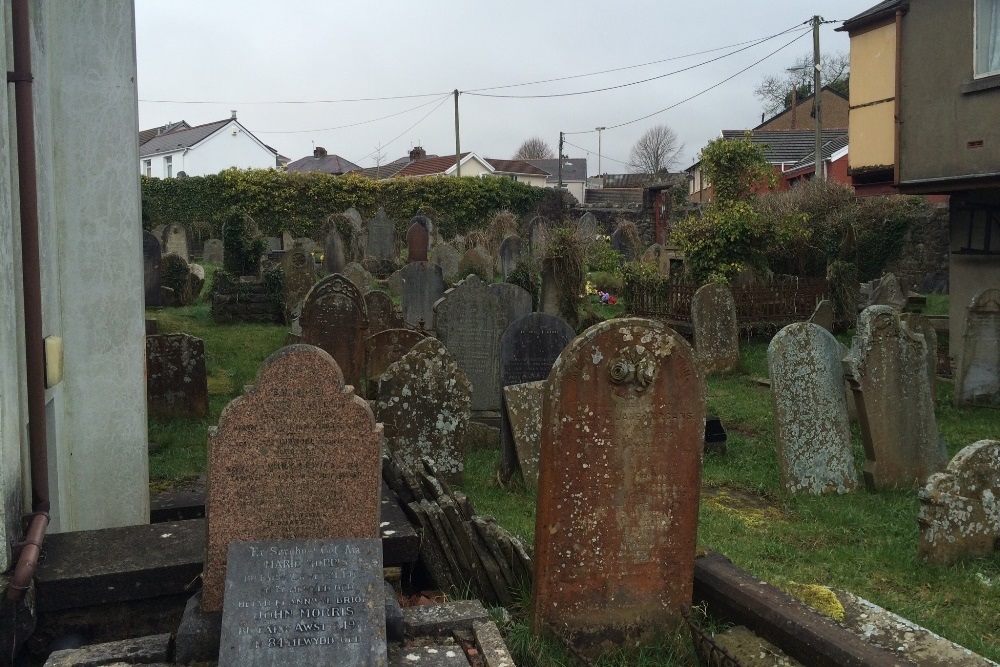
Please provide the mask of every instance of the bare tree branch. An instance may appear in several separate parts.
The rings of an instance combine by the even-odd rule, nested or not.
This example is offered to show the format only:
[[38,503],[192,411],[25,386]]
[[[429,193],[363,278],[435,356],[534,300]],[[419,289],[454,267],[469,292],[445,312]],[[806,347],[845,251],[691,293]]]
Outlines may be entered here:
[[[766,116],[773,116],[791,106],[791,91],[795,88],[800,99],[812,94],[813,54],[807,53],[798,57],[790,68],[783,73],[767,75],[762,78],[754,90],[754,94],[763,105],[762,110]],[[828,54],[821,61],[821,86],[827,86],[846,95],[849,89],[850,61],[849,55],[841,52]]]
[[556,157],[555,153],[549,145],[539,137],[533,137],[524,141],[513,155],[512,159],[518,159],[522,160],[531,159],[552,159]]
[[655,174],[667,171],[678,162],[680,154],[684,147],[673,130],[663,123],[650,128],[636,141],[631,150],[629,160],[633,172],[640,173]]

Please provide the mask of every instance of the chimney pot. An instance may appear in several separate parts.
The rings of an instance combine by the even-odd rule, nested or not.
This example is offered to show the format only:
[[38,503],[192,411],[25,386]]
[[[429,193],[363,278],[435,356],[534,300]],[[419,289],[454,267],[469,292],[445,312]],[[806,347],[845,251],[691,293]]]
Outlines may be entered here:
[[323,157],[327,155],[327,151],[325,148],[316,146],[314,149],[314,157],[317,158]]
[[409,160],[413,161],[426,158],[427,154],[425,150],[420,146],[415,146],[409,153]]
[[237,117],[237,110],[231,110],[231,119],[234,119],[234,121]]

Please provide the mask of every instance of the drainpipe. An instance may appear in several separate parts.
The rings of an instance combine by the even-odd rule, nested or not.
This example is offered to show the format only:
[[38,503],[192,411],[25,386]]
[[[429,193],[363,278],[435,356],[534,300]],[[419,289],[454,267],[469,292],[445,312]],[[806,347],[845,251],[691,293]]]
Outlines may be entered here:
[[901,43],[903,10],[897,9],[895,13],[895,72],[894,103],[894,153],[893,184],[898,187],[900,180],[900,144],[902,119],[901,118],[901,99],[902,48]]
[[29,0],[12,0],[13,72],[8,72],[7,80],[14,83],[15,97],[21,245],[22,257],[25,345],[26,349],[28,418],[32,497],[32,513],[28,515],[29,522],[7,593],[8,599],[18,602],[22,599],[34,574],[48,522],[49,494],[47,468],[43,339],[36,166],[34,136],[29,14]]

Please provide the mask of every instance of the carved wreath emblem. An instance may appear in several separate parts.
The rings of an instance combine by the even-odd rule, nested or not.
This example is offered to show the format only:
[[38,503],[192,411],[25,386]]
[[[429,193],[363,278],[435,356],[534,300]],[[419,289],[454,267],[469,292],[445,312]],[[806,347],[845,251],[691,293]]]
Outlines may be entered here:
[[651,384],[655,375],[655,366],[653,361],[650,357],[648,351],[638,346],[634,349],[628,349],[624,351],[612,362],[609,373],[611,382],[615,384],[625,384],[636,383],[642,390]]

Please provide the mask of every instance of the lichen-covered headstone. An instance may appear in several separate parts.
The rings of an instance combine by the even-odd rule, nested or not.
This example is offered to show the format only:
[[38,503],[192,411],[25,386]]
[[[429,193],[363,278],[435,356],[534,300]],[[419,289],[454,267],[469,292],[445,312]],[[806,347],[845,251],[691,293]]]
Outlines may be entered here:
[[144,295],[145,308],[162,306],[161,289],[161,246],[155,235],[149,232],[143,232]]
[[[521,472],[525,486],[529,489],[536,489],[538,485],[539,454],[541,445],[542,408],[547,386],[546,380],[532,382],[504,386],[504,418],[503,422],[506,426],[506,435]],[[506,465],[508,443],[504,442],[504,462]]]
[[442,268],[428,261],[409,262],[400,270],[401,286],[401,307],[403,319],[410,327],[422,327],[426,330],[433,330],[435,325],[434,314],[434,304],[444,295],[444,282]]
[[1000,406],[1000,289],[992,288],[981,292],[974,297],[967,310],[961,360],[959,365],[955,388],[955,401],[957,405],[977,405]]
[[643,254],[640,261],[643,263],[655,266],[659,275],[666,277],[670,275],[670,269],[669,254],[658,244],[652,244]]
[[611,235],[610,242],[612,249],[622,254],[626,262],[636,260],[636,250],[630,242],[624,232],[620,229],[616,229]]
[[925,361],[932,401],[936,403],[937,393],[937,332],[929,318],[919,313],[903,313],[899,317],[912,333],[923,335],[926,347]]
[[820,326],[832,333],[834,328],[835,312],[834,305],[832,301],[825,299],[818,303],[813,313],[810,317],[809,322]]
[[524,258],[525,249],[523,240],[517,236],[509,236],[502,241],[499,249],[502,278],[506,280],[510,274]]
[[254,384],[222,410],[217,427],[209,432],[206,514],[208,538],[206,548],[202,608],[209,613],[222,610],[228,544],[234,541],[289,539],[379,538],[382,425],[376,423],[367,403],[344,386],[344,377],[334,360],[322,350],[308,345],[293,345],[280,349],[263,362]]
[[465,276],[474,273],[482,278],[486,280],[491,280],[494,272],[493,269],[494,263],[488,252],[478,246],[468,249],[462,256],[459,263],[459,274]]
[[459,264],[461,260],[462,254],[457,248],[450,244],[443,244],[434,246],[429,254],[430,261],[441,267],[444,280],[450,284],[459,278]]
[[591,656],[613,648],[647,643],[682,624],[681,606],[691,602],[696,541],[705,412],[705,392],[702,377],[688,342],[661,322],[627,317],[596,324],[575,338],[562,352],[548,379],[549,389],[543,408],[542,444],[536,518],[532,630],[537,634],[554,628],[581,653]]
[[417,216],[412,219],[407,232],[407,236],[408,262],[424,261],[428,261],[428,251],[430,244],[430,221],[424,216]]
[[386,448],[411,467],[418,468],[423,457],[431,458],[436,470],[452,482],[460,483],[464,475],[465,464],[464,443],[470,415],[470,387],[465,375],[454,359],[440,342],[433,338],[425,338],[385,371],[379,379],[378,399],[373,404],[374,415],[384,425]]
[[1000,440],[982,440],[964,448],[951,460],[945,471],[932,474],[919,494],[920,506],[918,521],[921,531],[917,554],[933,563],[949,564],[961,558],[987,556],[994,552],[1000,542]]
[[180,417],[185,418],[206,417],[209,413],[209,409],[204,344],[201,339],[182,333],[146,335],[147,412],[149,416],[167,419]]
[[285,304],[286,321],[290,322],[293,318],[292,311],[297,309],[299,304],[304,298],[316,281],[316,271],[313,256],[300,244],[296,243],[283,254],[281,261],[281,267],[285,278],[283,283]]
[[363,296],[369,321],[369,336],[374,335],[384,330],[405,328],[405,324],[399,309],[385,292],[374,290]]
[[181,223],[173,223],[168,225],[163,229],[161,246],[163,255],[174,254],[180,257],[186,261],[190,261],[188,241],[186,228]]
[[365,294],[372,290],[373,276],[362,266],[356,262],[352,262],[347,265],[342,272],[345,277],[353,283],[362,294]]
[[519,319],[532,312],[532,301],[531,294],[519,286],[507,283],[494,283],[489,286],[499,300],[500,308],[503,314],[504,326]]
[[691,308],[691,318],[697,357],[702,369],[706,374],[734,370],[740,364],[739,341],[739,330],[735,302],[731,292],[726,286],[710,283],[699,288],[692,297]]
[[418,343],[428,336],[424,333],[410,329],[384,329],[368,337],[365,344],[365,352],[366,366],[365,375],[367,379],[368,397],[372,398],[377,395],[378,378],[394,363],[398,361]]
[[940,470],[948,463],[944,443],[938,437],[935,413],[926,370],[926,344],[922,336],[913,333],[900,322],[898,310],[890,306],[870,306],[860,314],[851,353],[845,360],[845,371],[855,396],[866,457],[864,480],[869,489],[908,488],[921,483],[932,473]]
[[528,222],[528,237],[531,256],[536,262],[541,260],[545,255],[549,241],[549,232],[551,224],[548,220],[537,215]]
[[906,304],[906,295],[897,277],[892,273],[888,273],[877,281],[872,281],[870,289],[871,290],[868,302],[869,306],[876,305],[885,305],[900,309],[904,308]]
[[379,208],[374,219],[370,220],[367,225],[367,237],[366,256],[378,260],[384,260],[392,262],[397,261],[396,248],[396,238],[395,223],[389,219],[384,209]]
[[369,324],[364,300],[361,293],[353,283],[341,274],[333,274],[322,279],[311,288],[306,296],[299,320],[302,332],[302,342],[320,347],[332,356],[342,372],[347,384],[359,388],[364,368],[364,341],[368,334]]
[[581,240],[587,245],[597,237],[598,229],[598,221],[592,212],[587,212],[582,215],[577,224],[577,234]]
[[844,493],[857,487],[857,483],[843,377],[841,348],[834,336],[819,325],[808,323],[796,323],[785,327],[772,339],[767,352],[779,468],[783,486],[791,493]]

